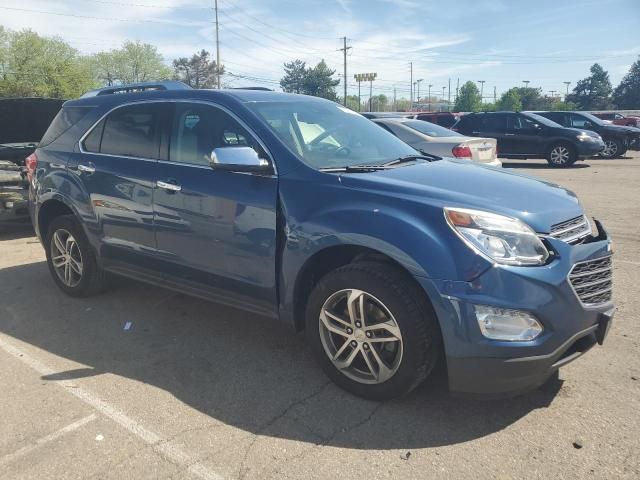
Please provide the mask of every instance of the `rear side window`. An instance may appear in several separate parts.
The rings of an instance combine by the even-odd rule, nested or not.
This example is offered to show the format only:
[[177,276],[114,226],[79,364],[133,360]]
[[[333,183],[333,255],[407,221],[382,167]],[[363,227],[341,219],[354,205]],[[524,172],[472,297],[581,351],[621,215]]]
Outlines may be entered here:
[[465,132],[470,132],[474,130],[479,130],[478,126],[480,125],[482,117],[476,114],[469,114],[461,117],[455,125],[455,127],[458,131]]
[[100,145],[105,122],[102,119],[99,124],[94,127],[87,137],[86,136],[82,145],[83,149],[88,152],[96,153],[100,152]]
[[70,106],[68,107],[63,107],[58,113],[45,133],[39,145],[40,148],[48,145],[58,138],[70,128],[81,120],[91,109],[91,107],[82,107]]
[[[93,148],[99,143],[99,152],[105,154],[118,155],[145,158],[158,158],[160,134],[160,105],[155,103],[132,105],[119,108],[106,117],[103,129],[95,128],[92,132],[96,137],[91,137],[89,145],[85,142],[85,148],[89,146]],[[101,142],[97,138],[98,130],[102,130]]]
[[485,114],[485,118],[484,123],[483,130],[488,131],[496,132],[507,131],[507,115],[503,114]]

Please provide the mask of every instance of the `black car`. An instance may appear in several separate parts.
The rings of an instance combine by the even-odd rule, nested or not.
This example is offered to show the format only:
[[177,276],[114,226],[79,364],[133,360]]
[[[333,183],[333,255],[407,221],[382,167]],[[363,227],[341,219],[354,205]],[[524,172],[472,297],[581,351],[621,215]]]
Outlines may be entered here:
[[566,128],[546,118],[533,113],[501,112],[486,112],[482,113],[470,113],[461,117],[451,129],[469,136],[497,138],[499,155],[502,158],[545,158],[552,167],[568,167],[578,159],[582,160],[597,154],[604,148],[604,144],[600,136],[588,130]]
[[599,154],[605,158],[614,158],[623,156],[631,145],[636,145],[640,137],[640,129],[630,127],[615,125],[606,122],[590,113],[583,112],[549,111],[547,112],[537,112],[538,115],[543,116],[563,126],[584,129],[598,133],[603,139],[605,145],[603,151]]

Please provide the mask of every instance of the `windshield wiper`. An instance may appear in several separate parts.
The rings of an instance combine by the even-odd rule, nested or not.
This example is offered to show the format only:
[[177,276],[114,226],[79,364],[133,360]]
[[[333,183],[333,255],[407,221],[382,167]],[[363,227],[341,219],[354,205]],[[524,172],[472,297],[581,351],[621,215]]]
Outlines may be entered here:
[[368,172],[393,168],[393,166],[385,164],[378,164],[376,165],[356,165],[333,167],[329,167],[321,168],[318,170],[325,172]]
[[400,164],[422,159],[426,160],[430,162],[443,159],[442,158],[431,154],[422,153],[422,154],[409,155],[403,156],[382,164],[382,166],[391,166]]

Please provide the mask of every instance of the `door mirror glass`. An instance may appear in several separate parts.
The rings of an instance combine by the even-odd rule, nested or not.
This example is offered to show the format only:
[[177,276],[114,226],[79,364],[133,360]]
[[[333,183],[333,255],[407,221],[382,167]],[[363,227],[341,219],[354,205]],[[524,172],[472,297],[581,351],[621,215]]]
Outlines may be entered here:
[[215,170],[221,170],[241,172],[265,173],[270,171],[270,166],[268,161],[260,158],[254,149],[250,147],[236,146],[238,147],[222,147],[216,148],[211,152],[210,161],[211,167]]

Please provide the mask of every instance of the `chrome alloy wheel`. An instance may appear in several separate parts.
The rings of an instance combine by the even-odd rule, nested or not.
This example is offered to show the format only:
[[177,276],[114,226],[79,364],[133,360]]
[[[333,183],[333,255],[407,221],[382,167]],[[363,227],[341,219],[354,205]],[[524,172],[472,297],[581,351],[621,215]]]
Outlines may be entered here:
[[400,329],[395,319],[387,307],[379,300],[372,295],[363,291],[354,289],[345,289],[332,294],[324,303],[320,312],[319,324],[320,338],[325,352],[335,367],[349,378],[364,384],[380,384],[391,378],[397,371],[401,363],[403,351],[403,342]]
[[604,156],[608,157],[612,157],[616,155],[618,151],[618,146],[616,142],[612,140],[606,140],[604,143],[604,148],[601,153]]
[[553,147],[550,153],[550,158],[552,163],[559,165],[563,165],[568,163],[570,157],[570,153],[567,147],[560,145]]
[[51,254],[51,260],[55,271],[59,279],[68,287],[74,287],[78,285],[82,279],[83,269],[83,264],[81,252],[77,242],[69,231],[62,229],[57,229],[52,236],[50,248]]

